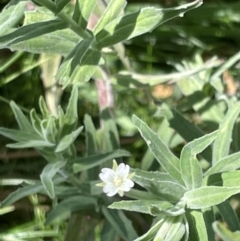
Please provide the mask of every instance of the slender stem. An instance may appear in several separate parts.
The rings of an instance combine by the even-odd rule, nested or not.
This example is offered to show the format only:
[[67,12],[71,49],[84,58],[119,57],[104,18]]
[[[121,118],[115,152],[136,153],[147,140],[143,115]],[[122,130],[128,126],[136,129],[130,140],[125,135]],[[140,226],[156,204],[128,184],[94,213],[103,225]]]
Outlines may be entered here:
[[[62,12],[61,12],[56,15],[67,23],[69,24],[70,28],[71,29],[76,33],[82,38],[85,39],[91,37],[91,35],[86,31],[82,29],[81,28],[76,22],[69,17],[66,13]],[[56,9],[56,5],[51,1],[49,0],[34,0],[34,2],[36,2],[41,5],[47,8],[54,13],[55,13]]]

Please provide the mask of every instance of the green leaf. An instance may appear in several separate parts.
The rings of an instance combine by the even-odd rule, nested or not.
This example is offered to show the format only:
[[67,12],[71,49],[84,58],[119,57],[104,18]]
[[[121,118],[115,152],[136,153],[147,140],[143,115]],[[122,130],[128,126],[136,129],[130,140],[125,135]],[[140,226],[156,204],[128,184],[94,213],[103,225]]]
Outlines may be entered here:
[[134,114],[132,118],[134,124],[135,124],[150,149],[158,161],[165,170],[166,171],[176,180],[180,183],[183,184],[183,183],[180,170],[180,163],[178,158],[174,155],[173,154],[155,133],[148,127],[146,123],[145,123],[136,116]]
[[208,176],[213,174],[223,172],[232,171],[236,170],[240,168],[240,152],[232,154],[228,156],[227,156],[220,160],[216,163],[204,173],[204,176]]
[[185,187],[184,187],[179,184],[175,182],[165,181],[158,181],[154,179],[149,179],[138,176],[135,175],[132,179],[132,180],[138,184],[143,187],[155,196],[161,199],[165,200],[169,202],[173,202],[175,203],[179,201],[183,196],[186,191]]
[[153,240],[153,239],[160,228],[163,224],[165,220],[163,219],[162,219],[159,221],[151,227],[148,231],[148,232],[136,239],[133,241],[148,241]]
[[116,210],[112,210],[108,209],[104,206],[102,206],[101,209],[105,217],[112,226],[117,233],[125,240],[127,241],[131,241],[135,239],[137,237],[137,233],[136,232],[132,226],[132,224],[127,218],[124,214],[123,212]]
[[16,120],[17,120],[19,128],[23,131],[29,132],[29,133],[33,132],[34,134],[34,131],[29,121],[18,106],[16,104],[14,101],[11,101],[10,104],[12,110],[14,114]]
[[78,120],[78,110],[77,106],[78,102],[78,88],[74,87],[76,88],[72,88],[70,99],[69,99],[67,108],[66,113],[64,117],[64,124],[73,125],[74,125],[77,120]]
[[40,136],[35,133],[31,133],[19,130],[15,130],[6,128],[0,127],[0,134],[6,137],[15,141],[21,142],[23,141],[36,140],[43,141],[43,140]]
[[32,140],[30,139],[26,141],[21,141],[17,143],[11,144],[7,144],[7,147],[12,148],[18,149],[23,148],[31,148],[48,147],[53,147],[56,145],[53,143],[51,143],[44,140]]
[[55,19],[53,20],[45,21],[31,24],[21,27],[14,31],[6,35],[0,37],[0,48],[4,48],[7,46],[11,46],[11,45],[19,43],[48,33],[67,28],[67,24],[61,20],[59,19]]
[[43,117],[43,121],[44,119],[48,119],[50,115],[51,117],[52,115],[46,104],[45,100],[44,100],[43,96],[40,96],[39,101],[39,107]]
[[[176,110],[171,108],[166,104],[162,104],[162,105],[160,109],[160,114],[167,118],[171,127],[177,131],[187,142],[190,142],[196,138],[201,138],[199,137],[204,136],[204,133],[196,126],[191,122],[186,119],[181,113]],[[201,153],[201,154],[206,160],[210,162],[212,157],[212,152],[210,147],[208,147],[208,148]]]
[[84,117],[84,123],[86,139],[86,146],[88,155],[92,155],[97,154],[97,145],[96,134],[96,130],[92,120],[91,116],[87,114],[85,114]]
[[132,38],[145,33],[151,31],[159,25],[171,19],[180,15],[181,16],[186,12],[191,9],[195,8],[201,5],[201,1],[195,1],[195,2],[188,4],[183,5],[179,7],[170,9],[143,8],[138,12],[121,17],[116,18],[104,27],[96,36],[97,43],[99,48],[110,46],[118,43],[124,40]]
[[135,172],[135,176],[139,176],[139,178],[144,177],[142,178],[153,179],[160,182],[163,181],[175,182],[177,181],[168,174],[168,173],[156,171],[155,172],[151,171],[144,171],[140,169],[131,169],[131,171]]
[[105,141],[100,143],[101,149],[101,151],[110,151],[121,148],[120,147],[120,143],[118,131],[115,120],[112,117],[110,108],[104,108],[101,113],[101,119],[103,127],[103,137],[102,137]]
[[106,9],[102,15],[98,22],[94,28],[93,32],[94,34],[95,35],[107,25],[116,18],[117,18],[122,11],[125,7],[127,3],[126,4],[126,0],[122,0],[114,1],[116,0],[111,0],[111,1],[108,5]]
[[186,186],[189,190],[201,187],[203,178],[202,169],[196,157],[196,155],[203,151],[206,147],[210,145],[212,141],[216,138],[218,132],[214,132],[212,133],[199,138],[192,141],[183,147],[180,158],[180,162],[182,177],[184,181]]
[[91,14],[95,8],[97,1],[98,0],[88,0],[87,4],[85,0],[76,0],[76,2],[73,17],[73,19],[84,31],[86,28]]
[[228,227],[231,231],[235,231],[240,230],[240,225],[239,220],[236,213],[233,209],[229,202],[230,201],[226,201],[218,205],[217,206],[217,207],[221,215],[223,220],[225,221],[228,226]]
[[163,209],[161,206],[161,205],[152,204],[149,208],[150,210],[150,214],[157,216],[161,215],[172,216],[178,216],[184,213],[185,213],[185,204],[181,199],[178,203],[173,206],[166,209]]
[[83,126],[79,127],[78,129],[74,131],[70,134],[64,136],[59,142],[55,150],[56,153],[61,152],[67,149],[72,144],[79,135],[83,129]]
[[207,230],[202,212],[201,211],[193,210],[189,210],[187,213],[187,218],[189,226],[189,240],[200,241],[209,241],[208,237]]
[[207,230],[208,240],[209,241],[215,241],[215,234],[213,230],[212,225],[215,220],[214,211],[213,213],[213,208],[210,208],[202,210],[205,224]]
[[101,164],[109,160],[111,160],[120,157],[126,156],[130,156],[130,153],[124,150],[116,150],[106,153],[94,155],[76,159],[74,161],[73,169],[74,173],[75,173],[92,168]]
[[[181,214],[180,216],[170,217],[166,217],[164,218],[164,222],[159,229],[153,241],[159,241],[163,240],[170,241],[170,239],[174,231],[176,231],[175,228],[180,228],[183,217]],[[181,229],[179,234],[177,232],[178,236],[174,237],[173,241],[180,241],[181,239],[182,238],[178,239],[181,234]],[[185,232],[182,232],[182,237],[184,233]],[[182,231],[184,231],[183,229]]]
[[183,222],[183,217],[181,214],[180,216],[176,217],[173,224],[171,226],[168,231],[167,235],[166,235],[164,240],[167,241],[178,241],[182,240],[183,235],[184,237],[185,231],[185,226]]
[[224,224],[222,224],[218,221],[217,221],[213,223],[213,228],[217,235],[224,241],[239,241],[240,239],[240,231],[232,232],[226,228]]
[[[91,116],[90,116],[86,114],[85,113],[84,118],[85,135],[87,154],[88,156],[91,155],[97,154],[98,150],[97,141],[97,135],[95,127],[92,120]],[[99,172],[99,168],[97,167],[93,168],[92,167],[89,171],[88,169],[88,176],[89,180],[96,180],[98,176]]]
[[69,79],[61,80],[60,81],[61,84],[65,87],[70,84],[76,84],[79,82],[88,82],[95,72],[97,68],[101,58],[101,53],[98,51],[89,48],[86,53],[83,57],[80,64],[75,69]]
[[132,201],[125,201],[115,202],[108,207],[108,208],[115,209],[122,209],[122,210],[138,212],[153,215],[150,211],[150,207],[153,205],[159,209],[160,210],[166,210],[174,206],[170,203],[166,201],[148,200],[134,200]]
[[79,41],[79,37],[76,33],[69,29],[62,29],[64,30],[59,30],[46,34],[15,44],[11,44],[11,46],[5,46],[13,50],[17,51],[15,50],[25,51],[33,53],[40,53],[57,54],[64,55],[64,56],[68,55],[75,45]]
[[42,184],[38,183],[39,184],[29,185],[22,188],[17,189],[16,191],[12,192],[11,193],[8,197],[1,202],[1,206],[3,207],[8,206],[12,204],[22,198],[30,195],[38,193],[44,190],[44,186],[43,188]]
[[64,7],[72,0],[56,0],[56,9],[55,13],[56,15],[64,9]]
[[213,165],[218,162],[222,159],[229,154],[229,150],[231,142],[231,138],[233,129],[234,123],[240,112],[240,103],[237,103],[230,107],[219,127],[219,131],[216,139],[213,145],[213,154],[212,161]]
[[117,233],[115,231],[112,227],[110,223],[106,220],[104,220],[103,226],[101,232],[101,241],[116,241],[118,237],[117,238]]
[[[26,3],[25,1],[18,1],[16,4],[12,4],[8,6],[5,7],[0,14],[0,23],[1,21],[0,30],[0,35],[5,34],[7,30],[12,28],[14,27],[20,22],[24,15],[24,11]],[[10,3],[12,2],[11,0]]]
[[70,216],[72,212],[82,210],[92,209],[97,206],[97,201],[94,197],[79,195],[75,196],[72,196],[68,198],[65,199],[61,202],[48,213],[46,221],[46,225],[48,225],[54,222],[66,219],[67,218]]
[[201,187],[197,189],[189,191],[185,193],[183,198],[186,202],[187,207],[191,209],[201,209],[210,207],[219,204],[223,202],[230,197],[240,192],[240,186],[236,187],[226,187],[212,186],[208,186],[206,187]]
[[207,183],[207,185],[221,186],[228,187],[238,187],[238,185],[240,182],[240,172],[239,170],[237,171],[230,171],[221,173],[217,173],[204,178],[204,183]]
[[59,162],[51,163],[47,164],[44,168],[40,176],[40,178],[44,188],[45,188],[46,192],[49,196],[51,199],[55,198],[54,186],[53,179],[52,181],[53,177],[61,170],[59,169],[63,168],[66,164],[68,162],[64,161],[57,161]]
[[64,60],[64,61],[60,66],[57,73],[56,78],[62,80],[63,82],[67,82],[70,78],[74,71],[77,66],[81,64],[81,61],[84,56],[88,50],[92,42],[92,41],[91,37],[90,39],[82,40],[79,41],[72,50],[67,56]]
[[41,124],[41,120],[37,114],[35,109],[32,109],[30,113],[30,117],[32,126],[34,130],[38,135],[42,136]]

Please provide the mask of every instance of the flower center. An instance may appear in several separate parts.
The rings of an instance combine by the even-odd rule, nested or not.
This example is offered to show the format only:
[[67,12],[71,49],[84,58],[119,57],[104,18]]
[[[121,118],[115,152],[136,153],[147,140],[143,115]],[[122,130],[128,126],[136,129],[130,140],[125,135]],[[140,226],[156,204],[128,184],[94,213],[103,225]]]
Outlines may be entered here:
[[123,179],[119,177],[115,177],[114,180],[115,187],[116,185],[118,187],[122,185],[123,181]]

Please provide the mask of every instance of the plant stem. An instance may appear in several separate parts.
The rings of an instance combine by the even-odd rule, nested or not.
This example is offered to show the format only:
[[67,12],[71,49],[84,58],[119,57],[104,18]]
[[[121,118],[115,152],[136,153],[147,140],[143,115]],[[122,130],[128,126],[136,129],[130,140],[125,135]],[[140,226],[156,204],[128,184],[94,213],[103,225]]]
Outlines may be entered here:
[[[67,23],[69,24],[70,28],[71,29],[82,38],[85,39],[86,39],[92,36],[88,32],[84,30],[73,20],[67,14],[63,12],[61,12],[57,14],[57,16]],[[56,12],[56,6],[52,1],[48,0],[35,0],[33,1],[47,8],[54,13]]]

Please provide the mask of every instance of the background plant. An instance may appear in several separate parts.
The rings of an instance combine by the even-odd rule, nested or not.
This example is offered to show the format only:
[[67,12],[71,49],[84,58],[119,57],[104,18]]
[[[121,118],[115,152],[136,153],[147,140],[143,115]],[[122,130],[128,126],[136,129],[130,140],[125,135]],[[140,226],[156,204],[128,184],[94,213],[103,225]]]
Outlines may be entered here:
[[[48,237],[58,240],[82,240],[116,240],[120,237],[125,240],[148,240],[162,238],[173,240],[171,233],[175,233],[174,239],[197,237],[201,240],[214,240],[213,230],[222,238],[228,240],[235,235],[228,231],[218,222],[212,223],[219,218],[219,212],[231,231],[238,230],[238,219],[227,198],[240,191],[237,185],[238,165],[238,121],[235,125],[233,141],[230,146],[232,130],[239,113],[237,86],[227,70],[239,60],[239,54],[228,50],[220,52],[223,38],[237,41],[237,37],[233,33],[238,20],[236,13],[238,4],[228,4],[229,12],[223,10],[225,5],[205,5],[186,14],[182,21],[173,21],[168,25],[163,25],[152,33],[142,34],[148,32],[163,22],[176,16],[182,17],[184,12],[200,5],[200,0],[189,4],[187,10],[183,6],[162,12],[159,5],[154,8],[145,8],[137,13],[138,5],[129,5],[124,16],[123,11],[126,1],[111,1],[104,14],[106,5],[98,3],[94,17],[91,13],[97,1],[79,1],[75,3],[68,1],[39,1],[33,3],[22,1],[18,3],[13,1],[2,11],[1,18],[0,41],[1,48],[9,48],[17,52],[10,54],[8,60],[3,60],[2,93],[9,93],[11,84],[16,96],[16,78],[22,74],[29,80],[24,88],[36,91],[36,97],[40,94],[33,83],[38,83],[39,69],[33,69],[40,65],[46,103],[41,97],[37,107],[34,95],[27,96],[32,98],[31,105],[24,103],[26,96],[18,101],[9,103],[21,130],[2,128],[0,133],[18,142],[7,145],[12,148],[35,148],[40,155],[36,160],[36,164],[26,158],[15,167],[9,163],[4,167],[7,171],[2,179],[2,186],[22,185],[20,189],[11,193],[2,203],[2,213],[8,213],[14,210],[13,203],[24,196],[29,196],[34,212],[35,221],[26,226],[3,232],[1,239],[32,239]],[[156,216],[152,228],[148,230],[151,220],[149,215],[145,220],[140,214],[111,210],[106,207],[117,199],[108,199],[96,185],[101,166],[110,166],[113,158],[117,158],[120,163],[123,156],[130,156],[127,151],[119,150],[123,142],[133,143],[127,147],[133,155],[127,159],[133,167],[140,167],[133,180],[152,194],[147,196],[138,189],[129,193],[129,197],[138,199],[126,208],[125,203],[114,203],[111,207],[144,212]],[[152,131],[138,117],[133,117],[134,127],[130,118],[133,112],[145,120],[160,134],[161,139],[156,138]],[[136,133],[136,126],[150,147],[144,155],[143,142]],[[53,207],[46,217],[41,199],[48,196],[47,207]],[[23,178],[23,169],[27,166],[36,173]],[[144,228],[147,234],[140,239],[128,219],[130,219],[140,235]],[[84,232],[76,227],[80,223],[86,223],[87,219],[89,224]],[[213,23],[222,28],[215,33],[208,23]],[[180,190],[174,196],[168,191],[177,186]],[[208,202],[195,199],[196,195],[206,196]],[[162,104],[166,89],[170,94],[168,99]],[[209,189],[211,194],[217,189],[219,196],[209,197]],[[219,57],[209,58],[210,52],[217,53]],[[204,133],[209,133],[217,129],[220,122],[219,131],[205,136]],[[78,143],[82,146],[85,141],[85,150],[81,148],[78,154]],[[233,55],[228,61],[224,62],[222,57]],[[212,210],[213,205],[217,205],[219,211],[214,210],[215,220]],[[64,220],[71,215],[67,228]],[[30,122],[22,112],[27,110]],[[153,183],[161,183],[161,188],[156,188]],[[3,124],[13,128],[13,122]],[[58,108],[62,94],[62,108]],[[168,105],[177,107],[178,111],[171,109]],[[120,142],[119,135],[127,137]],[[215,140],[213,148],[207,147]],[[175,73],[168,74],[171,69],[175,69]],[[205,17],[196,20],[196,15]],[[155,67],[160,63],[161,71]],[[97,86],[98,100],[94,85]],[[116,95],[116,105],[112,100]],[[170,233],[162,233],[167,228]],[[59,84],[65,87],[64,93]],[[22,102],[27,109],[20,107]],[[158,85],[166,82],[168,86]],[[84,123],[85,133],[81,131]],[[232,74],[236,76],[237,72],[233,70]],[[114,110],[116,118],[112,119]],[[18,171],[17,175],[11,172]],[[198,153],[202,154],[196,159]],[[185,175],[192,173],[197,175]],[[36,178],[40,174],[40,180]]]

